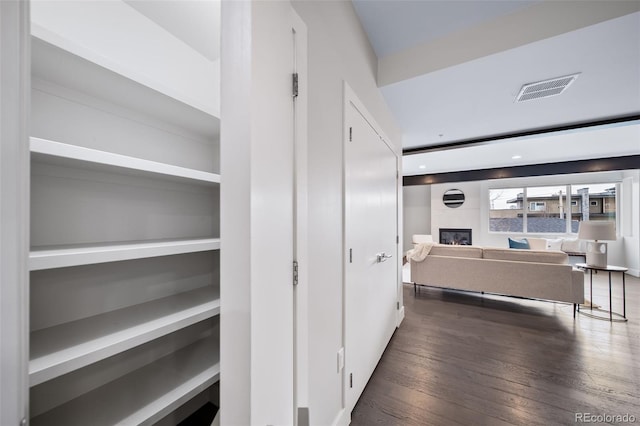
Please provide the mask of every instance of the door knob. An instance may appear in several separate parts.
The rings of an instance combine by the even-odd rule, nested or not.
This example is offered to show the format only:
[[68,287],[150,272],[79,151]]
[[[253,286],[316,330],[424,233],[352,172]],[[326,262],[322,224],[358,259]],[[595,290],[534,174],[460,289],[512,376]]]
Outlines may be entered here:
[[392,255],[385,255],[387,254],[383,252],[378,254],[377,255],[377,263],[381,263],[392,257]]

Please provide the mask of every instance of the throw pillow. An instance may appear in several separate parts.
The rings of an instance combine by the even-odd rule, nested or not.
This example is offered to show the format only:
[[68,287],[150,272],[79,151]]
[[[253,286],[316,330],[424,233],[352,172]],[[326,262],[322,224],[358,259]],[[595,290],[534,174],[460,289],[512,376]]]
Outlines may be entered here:
[[516,240],[511,238],[508,238],[509,244],[509,248],[516,249],[530,249],[529,241],[525,238],[524,238],[520,240]]
[[549,250],[561,251],[563,240],[562,238],[558,239],[547,239],[547,242],[546,249]]

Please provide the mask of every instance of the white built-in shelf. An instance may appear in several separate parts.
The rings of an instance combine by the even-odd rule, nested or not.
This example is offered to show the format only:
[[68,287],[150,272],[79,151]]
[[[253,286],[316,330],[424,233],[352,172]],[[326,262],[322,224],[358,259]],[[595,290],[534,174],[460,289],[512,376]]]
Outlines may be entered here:
[[220,307],[219,292],[213,285],[199,289],[90,317],[32,332],[31,336],[29,369],[30,385],[33,386],[132,348],[219,314]]
[[[220,288],[217,255],[221,245],[217,232],[219,219],[220,69],[218,54],[202,53],[202,44],[185,42],[166,29],[190,16],[157,16],[147,7],[133,7],[125,2],[40,2],[30,8],[31,98],[30,148],[35,214],[31,214],[35,231],[28,264],[38,285],[32,287],[31,304],[50,299],[50,306],[31,312],[34,328],[29,334],[28,368],[32,414],[30,425],[148,425],[156,423],[216,383],[220,378],[219,347]],[[85,306],[56,302],[79,290],[89,303]],[[158,264],[165,256],[173,256],[171,273]],[[127,231],[147,218],[149,227]],[[96,273],[109,275],[94,283]],[[105,268],[79,267],[106,263]],[[95,226],[104,226],[104,232],[96,232]],[[182,293],[166,296],[171,289]],[[157,261],[135,261],[158,257]],[[98,302],[108,296],[105,306]],[[187,255],[200,252],[204,257]]]
[[71,167],[90,165],[96,170],[107,171],[123,172],[138,174],[150,173],[180,180],[189,180],[209,184],[219,184],[221,175],[142,159],[59,142],[39,138],[31,137],[30,144],[31,156],[34,161]]
[[[38,37],[32,36],[32,77],[36,86],[43,80],[84,94],[102,99],[135,111],[142,111],[165,122],[187,128],[214,140],[219,136],[220,120],[210,108],[203,108],[198,103],[190,102],[183,97],[172,96],[167,92],[161,92],[141,82],[132,75],[115,72],[94,61],[99,58],[90,55],[92,60],[83,57],[77,49],[73,53],[67,49],[75,50],[63,41],[41,35]],[[63,48],[54,45],[57,41],[65,47]]]
[[86,245],[51,247],[32,249],[29,256],[29,266],[31,271],[111,262],[198,252],[220,249],[220,238],[203,238],[201,239],[190,239],[168,240],[119,243],[108,243],[97,245]]
[[157,361],[68,402],[32,419],[30,424],[34,426],[45,425],[85,426],[120,425],[144,425],[154,423],[199,393],[219,380],[219,345],[217,335],[199,341]]

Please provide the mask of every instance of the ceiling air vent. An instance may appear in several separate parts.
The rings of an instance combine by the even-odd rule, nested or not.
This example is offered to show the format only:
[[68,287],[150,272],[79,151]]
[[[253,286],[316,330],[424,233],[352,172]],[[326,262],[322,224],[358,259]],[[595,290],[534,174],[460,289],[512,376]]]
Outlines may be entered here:
[[516,98],[516,102],[520,102],[547,97],[555,96],[560,94],[576,80],[580,73],[571,75],[560,77],[523,85]]

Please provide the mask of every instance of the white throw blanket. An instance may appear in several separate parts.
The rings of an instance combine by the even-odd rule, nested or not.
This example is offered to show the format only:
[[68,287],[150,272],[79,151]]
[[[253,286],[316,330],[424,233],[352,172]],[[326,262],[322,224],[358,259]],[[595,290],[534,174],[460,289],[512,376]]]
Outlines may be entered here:
[[419,262],[423,261],[427,257],[435,243],[431,242],[423,243],[417,244],[415,248],[408,251],[406,255],[407,259]]

